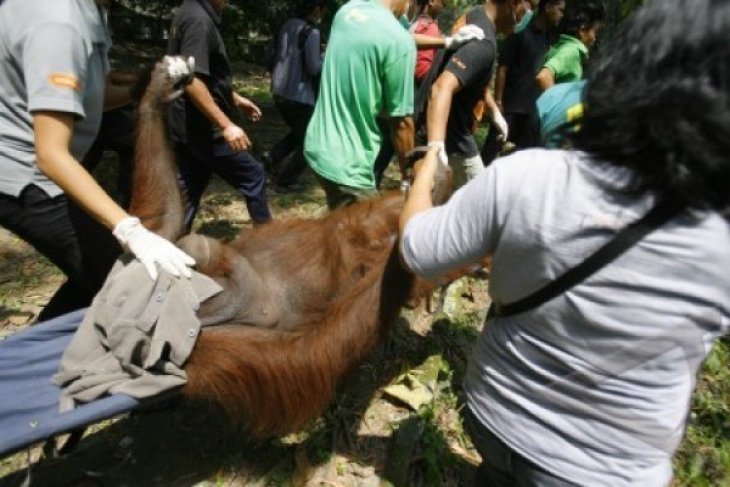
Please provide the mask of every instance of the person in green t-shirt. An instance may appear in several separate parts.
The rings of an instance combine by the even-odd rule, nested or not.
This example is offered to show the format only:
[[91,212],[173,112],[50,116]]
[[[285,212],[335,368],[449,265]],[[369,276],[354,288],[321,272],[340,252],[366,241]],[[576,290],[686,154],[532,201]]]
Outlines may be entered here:
[[565,14],[561,22],[560,30],[561,34],[559,40],[547,53],[542,67],[537,74],[536,81],[541,90],[544,91],[558,83],[577,81],[583,78],[584,68],[588,58],[588,50],[595,42],[599,30],[605,17],[605,9],[601,1],[591,0],[569,0],[566,4]]
[[380,113],[389,116],[394,144],[403,174],[406,153],[413,147],[413,108],[416,47],[413,38],[397,21],[405,12],[409,2],[405,0],[351,0],[336,13],[332,26],[330,41],[326,53],[322,72],[320,93],[305,139],[305,157],[316,174],[326,193],[328,207],[331,209],[377,195],[373,166],[381,145],[382,137],[376,118]]

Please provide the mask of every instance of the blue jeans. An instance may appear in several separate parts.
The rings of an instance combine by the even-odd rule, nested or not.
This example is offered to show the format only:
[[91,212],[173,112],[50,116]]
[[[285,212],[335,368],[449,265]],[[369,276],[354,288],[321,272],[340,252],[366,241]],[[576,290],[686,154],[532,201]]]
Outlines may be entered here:
[[465,425],[475,447],[482,457],[482,461],[475,475],[474,487],[577,487],[577,485],[552,474],[543,469],[513,450],[481,424],[466,406],[464,415],[465,419]]
[[216,174],[232,186],[244,197],[250,217],[256,223],[265,223],[272,219],[265,193],[266,175],[263,167],[248,151],[234,152],[222,138],[214,141],[212,145],[174,144],[181,186],[186,200],[185,219],[186,228],[190,228],[193,219],[199,207],[201,197],[208,184],[212,174]]

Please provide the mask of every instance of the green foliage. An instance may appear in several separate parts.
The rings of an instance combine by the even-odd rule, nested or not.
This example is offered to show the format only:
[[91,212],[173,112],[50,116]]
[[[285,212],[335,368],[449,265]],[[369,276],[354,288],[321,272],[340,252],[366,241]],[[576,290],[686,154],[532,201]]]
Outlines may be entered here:
[[675,460],[675,470],[679,486],[705,486],[730,485],[730,373],[727,366],[730,361],[730,344],[727,340],[718,342],[703,367],[693,399],[690,420],[684,441]]

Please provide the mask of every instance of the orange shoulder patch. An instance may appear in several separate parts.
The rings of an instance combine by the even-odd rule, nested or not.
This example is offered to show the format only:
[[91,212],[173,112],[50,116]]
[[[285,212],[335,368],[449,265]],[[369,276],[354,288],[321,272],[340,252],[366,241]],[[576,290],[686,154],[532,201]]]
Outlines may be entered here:
[[62,88],[67,88],[72,89],[78,91],[80,88],[80,83],[78,78],[70,74],[62,73],[51,73],[49,76],[49,82],[54,86]]
[[465,63],[459,58],[456,56],[452,56],[451,61],[455,64],[461,69],[463,70],[467,69],[467,67]]

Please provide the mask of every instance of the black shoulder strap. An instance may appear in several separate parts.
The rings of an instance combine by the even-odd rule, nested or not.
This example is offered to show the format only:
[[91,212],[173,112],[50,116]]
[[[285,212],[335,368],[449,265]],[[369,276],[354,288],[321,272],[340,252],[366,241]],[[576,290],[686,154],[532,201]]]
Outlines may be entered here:
[[586,279],[617,258],[648,234],[661,226],[683,210],[686,206],[680,201],[667,199],[653,208],[644,216],[621,230],[614,238],[599,249],[580,264],[570,269],[558,278],[532,294],[512,303],[502,305],[493,302],[489,312],[489,317],[503,317],[510,316],[528,311],[538,307],[570,289]]

